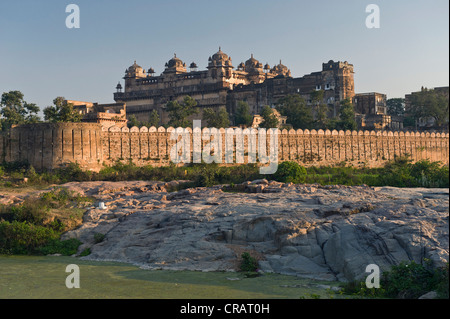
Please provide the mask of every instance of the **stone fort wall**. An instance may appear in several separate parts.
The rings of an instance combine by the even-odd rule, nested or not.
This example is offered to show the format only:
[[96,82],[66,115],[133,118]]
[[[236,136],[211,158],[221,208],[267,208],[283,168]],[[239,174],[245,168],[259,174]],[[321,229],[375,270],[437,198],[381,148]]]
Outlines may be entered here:
[[7,132],[0,135],[0,161],[12,162],[19,161],[26,161],[37,169],[52,169],[63,166],[68,163],[75,162],[79,163],[81,167],[86,169],[99,170],[103,164],[102,129],[100,125],[96,123],[40,123],[36,124],[21,125],[12,128]]
[[[177,141],[169,139],[174,128],[134,127],[130,129],[126,127],[120,128],[115,126],[107,128],[95,123],[40,123],[18,126],[0,135],[0,161],[12,162],[17,161],[27,161],[37,169],[51,169],[75,162],[85,169],[98,171],[103,165],[111,165],[119,161],[125,163],[130,161],[139,166],[147,165],[160,166],[169,165],[171,161],[169,156],[171,148]],[[410,155],[413,162],[426,159],[449,165],[449,133],[365,131],[281,130],[278,136],[279,161],[295,161],[305,166],[316,165],[334,165],[342,162],[356,166],[377,167],[399,156]],[[246,138],[244,144],[246,164],[248,160],[248,142]],[[188,129],[192,155],[193,147],[192,130]],[[225,142],[225,129],[219,129],[221,138]],[[201,141],[204,146],[209,141]],[[223,154],[222,163],[226,163]]]

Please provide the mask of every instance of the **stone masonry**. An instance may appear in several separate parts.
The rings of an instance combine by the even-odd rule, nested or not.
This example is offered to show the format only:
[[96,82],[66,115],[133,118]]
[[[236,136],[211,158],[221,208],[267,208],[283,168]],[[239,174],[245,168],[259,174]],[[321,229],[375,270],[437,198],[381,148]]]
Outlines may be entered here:
[[[108,128],[96,123],[41,123],[17,126],[0,135],[0,161],[12,162],[17,161],[27,161],[37,169],[53,169],[71,163],[77,163],[84,169],[98,171],[105,165],[110,165],[119,161],[125,163],[131,162],[139,166],[149,165],[164,166],[172,163],[169,156],[172,146],[178,141],[169,139],[174,128],[154,127],[112,127]],[[294,161],[306,166],[315,165],[334,165],[342,162],[356,166],[377,167],[399,156],[410,155],[413,161],[425,160],[438,161],[449,165],[449,133],[439,133],[371,131],[344,131],[302,130],[278,130],[278,161]],[[225,142],[225,129],[219,129],[220,136]],[[248,152],[248,140],[244,140],[245,156]],[[188,128],[189,138],[192,144],[192,130]],[[209,141],[201,141],[204,146]]]

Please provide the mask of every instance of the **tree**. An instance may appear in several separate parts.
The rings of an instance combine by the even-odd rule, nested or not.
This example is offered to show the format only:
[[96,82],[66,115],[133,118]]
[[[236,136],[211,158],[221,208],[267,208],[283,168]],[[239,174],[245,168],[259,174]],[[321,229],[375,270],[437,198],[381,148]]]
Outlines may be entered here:
[[150,127],[155,126],[153,127],[158,127],[160,122],[160,118],[158,113],[157,110],[153,110],[150,114],[148,124],[147,126]]
[[148,122],[142,121],[138,121],[135,115],[134,114],[130,116],[129,116],[128,120],[127,125],[130,128],[134,126],[139,127],[139,128],[144,126],[149,127],[153,127],[151,126],[157,127],[159,124],[160,120],[158,112],[154,110],[150,113],[149,118]]
[[166,109],[169,114],[169,120],[168,125],[175,127],[182,127],[184,128],[190,126],[191,121],[188,117],[198,113],[198,110],[196,109],[197,103],[192,97],[186,96],[181,104],[177,101],[171,101],[166,104]]
[[81,122],[82,114],[76,111],[72,103],[68,103],[64,97],[58,97],[53,100],[53,106],[46,107],[43,111],[44,115],[44,119],[49,122],[55,123],[58,122]]
[[340,102],[341,106],[340,107],[339,118],[335,123],[335,127],[333,128],[340,130],[356,130],[357,128],[357,124],[355,118],[355,113],[354,108],[349,98],[346,99]]
[[393,116],[404,116],[405,108],[405,99],[403,98],[391,98],[386,101],[387,110],[387,114]]
[[252,125],[253,117],[250,112],[249,107],[247,103],[243,101],[239,101],[234,115],[234,119],[235,125],[241,125],[248,126]]
[[267,105],[262,108],[261,115],[262,116],[264,120],[259,126],[262,128],[267,128],[265,129],[273,128],[277,128],[279,124],[279,120],[278,119],[274,113],[273,109],[269,106]]
[[426,88],[424,88],[419,92],[412,94],[409,113],[414,118],[416,122],[422,118],[430,118],[434,119],[436,126],[441,126],[445,125],[448,126],[449,118],[449,99],[443,94],[434,89],[429,90]]
[[230,126],[230,122],[228,113],[224,107],[220,107],[217,113],[214,109],[210,108],[206,108],[203,112],[203,120],[207,122],[208,127],[221,128],[226,128]]
[[281,115],[287,116],[287,120],[286,123],[292,125],[294,129],[308,129],[312,128],[313,118],[312,111],[307,105],[304,99],[300,95],[296,94],[292,94],[282,98],[278,101],[277,105],[277,109]]
[[325,129],[327,128],[329,124],[328,111],[328,107],[324,102],[323,104],[324,94],[325,90],[318,90],[310,93],[310,95],[311,101],[314,106],[316,118],[315,121],[315,127],[319,129]]
[[13,125],[23,124],[36,123],[40,121],[40,119],[37,115],[39,108],[36,104],[32,103],[28,103],[24,100],[24,96],[22,92],[18,91],[10,91],[9,92],[5,92],[1,95],[0,114],[2,117],[0,120],[0,130],[4,130],[8,129]]
[[140,122],[139,122],[134,114],[133,114],[128,117],[127,126],[129,128],[136,126],[138,127],[140,126]]

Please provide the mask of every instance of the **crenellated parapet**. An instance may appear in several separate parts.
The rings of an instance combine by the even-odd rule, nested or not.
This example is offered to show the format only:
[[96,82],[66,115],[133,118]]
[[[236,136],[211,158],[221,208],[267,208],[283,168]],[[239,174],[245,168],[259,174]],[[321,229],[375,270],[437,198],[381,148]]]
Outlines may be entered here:
[[[136,127],[122,127],[114,126],[107,128],[95,123],[41,123],[17,126],[0,135],[0,161],[12,162],[17,161],[27,161],[37,169],[45,168],[52,169],[71,163],[78,163],[84,169],[99,170],[104,164],[109,165],[120,161],[126,163],[130,161],[140,166],[147,165],[162,166],[172,162],[174,147],[188,149],[187,159],[195,160],[195,150],[207,150],[212,154],[218,149],[223,151],[214,158],[226,163],[251,163],[260,159],[260,152],[253,156],[255,151],[267,150],[268,154],[271,148],[276,146],[278,162],[287,161],[295,161],[304,165],[333,165],[344,162],[349,165],[372,167],[382,166],[385,162],[400,156],[409,155],[413,161],[425,160],[438,161],[449,164],[449,133],[387,131],[313,130],[275,129],[264,135],[257,129],[212,128]],[[265,144],[261,150],[260,141]],[[276,139],[271,139],[273,133]]]
[[[437,133],[390,131],[367,131],[298,129],[284,130],[275,129],[278,139],[278,155],[279,161],[296,161],[305,165],[331,165],[343,162],[355,165],[378,166],[399,156],[409,155],[415,161],[426,159],[433,161],[440,161],[448,165],[448,133]],[[206,128],[183,129],[170,127],[166,129],[162,127],[120,129],[113,127],[104,135],[104,153],[110,161],[123,160],[130,160],[145,164],[146,160],[163,165],[170,162],[169,154],[171,149],[181,138],[181,133],[189,135],[191,154],[194,148],[194,136],[196,132],[204,137],[200,140],[201,149],[212,142],[216,135],[221,141],[220,146],[224,149],[230,138],[234,141],[234,147],[238,147],[236,143],[235,129],[231,128],[224,129]],[[258,143],[258,129],[245,129],[240,131],[245,136],[243,146],[247,154],[251,149],[253,143]],[[174,132],[178,132],[175,137],[170,139]],[[225,149],[222,156],[225,163]]]

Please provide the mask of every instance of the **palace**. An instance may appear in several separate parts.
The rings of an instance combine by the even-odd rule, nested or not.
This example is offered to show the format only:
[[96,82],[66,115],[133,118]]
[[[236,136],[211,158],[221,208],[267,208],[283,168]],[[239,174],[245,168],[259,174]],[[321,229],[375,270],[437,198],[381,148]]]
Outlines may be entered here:
[[[187,94],[195,99],[200,109],[209,107],[215,109],[225,107],[232,118],[238,102],[243,101],[247,102],[253,115],[259,113],[264,105],[274,106],[278,99],[290,94],[300,94],[308,101],[311,92],[315,90],[325,90],[324,101],[329,107],[329,117],[337,116],[339,109],[339,102],[347,98],[353,99],[354,91],[353,65],[346,62],[335,62],[331,60],[322,64],[322,70],[297,78],[293,78],[288,67],[280,63],[272,67],[268,64],[263,65],[253,55],[246,61],[241,63],[234,69],[231,58],[219,48],[218,52],[209,57],[207,70],[198,70],[197,64],[193,61],[189,66],[189,72],[185,62],[175,55],[165,65],[165,70],[157,77],[153,68],[146,70],[140,66],[136,62],[125,70],[125,87],[123,93],[120,81],[116,88],[118,92],[114,93],[115,103],[126,103],[127,117],[133,115],[140,121],[147,121],[150,114],[153,110],[157,111],[163,124],[168,122],[168,116],[164,106],[170,101],[175,100],[182,101]],[[196,116],[201,119],[201,112]]]

